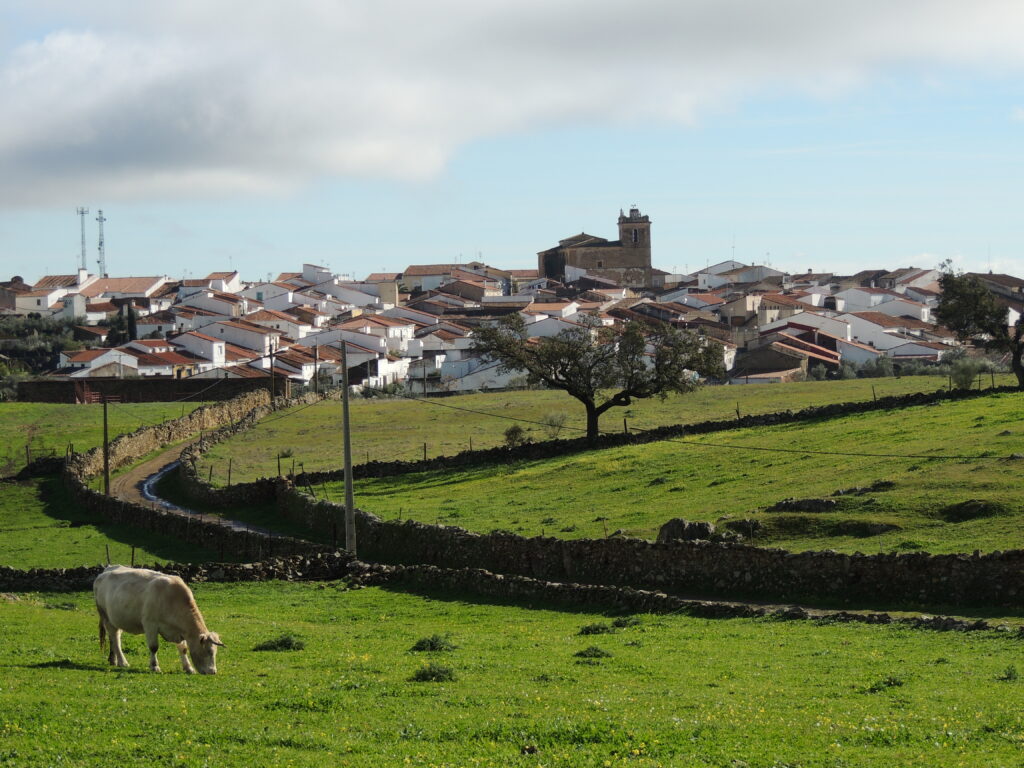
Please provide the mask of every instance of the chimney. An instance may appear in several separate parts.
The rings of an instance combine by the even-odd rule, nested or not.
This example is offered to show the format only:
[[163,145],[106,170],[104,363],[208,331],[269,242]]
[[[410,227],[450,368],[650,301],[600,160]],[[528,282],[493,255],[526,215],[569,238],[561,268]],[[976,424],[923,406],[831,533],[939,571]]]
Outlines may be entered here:
[[77,285],[80,286],[84,285],[84,284],[88,278],[88,273],[87,269],[83,267],[78,269]]

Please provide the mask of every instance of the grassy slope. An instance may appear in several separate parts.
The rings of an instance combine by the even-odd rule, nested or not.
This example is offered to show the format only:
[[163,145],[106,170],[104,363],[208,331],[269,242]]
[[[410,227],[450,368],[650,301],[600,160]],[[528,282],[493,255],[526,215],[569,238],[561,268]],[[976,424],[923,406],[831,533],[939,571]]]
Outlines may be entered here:
[[[424,442],[429,456],[454,454],[467,449],[471,438],[475,449],[503,444],[503,432],[515,423],[501,416],[540,421],[548,414],[561,413],[567,416],[563,436],[575,434],[585,426],[582,405],[563,392],[554,391],[488,393],[430,400],[426,403],[407,400],[354,400],[351,410],[354,461],[422,458]],[[879,396],[934,391],[947,385],[942,377],[909,377],[902,378],[705,388],[689,395],[637,401],[632,407],[611,409],[601,421],[605,430],[621,431],[624,416],[635,429],[734,417],[738,405],[742,414],[796,410],[812,405],[873,399],[872,386]],[[254,429],[215,447],[205,459],[214,466],[214,484],[225,482],[229,456],[232,460],[232,477],[235,482],[276,475],[278,452],[290,452],[291,457],[282,459],[282,470],[289,471],[293,462],[311,471],[341,468],[341,403],[332,401],[292,411],[292,415],[274,414]],[[548,439],[543,426],[520,424],[534,440]],[[486,415],[457,410],[448,405],[480,411]],[[996,384],[1009,384],[1009,377],[997,377]]]
[[[185,677],[169,644],[162,644],[162,676],[144,671],[147,656],[140,636],[125,637],[131,671],[110,670],[96,645],[96,621],[89,594],[29,595],[0,607],[4,625],[20,642],[0,645],[0,764],[100,766],[402,766],[798,765],[803,766],[1016,765],[1024,737],[1024,682],[997,679],[1020,660],[1020,642],[1007,633],[947,634],[897,628],[746,620],[709,621],[678,617],[641,617],[641,625],[610,635],[578,636],[580,626],[605,619],[596,615],[423,598],[373,589],[347,592],[311,584],[270,583],[254,585],[197,585],[197,598],[210,626],[225,639],[217,677]],[[414,654],[407,651],[418,638],[448,631],[459,648],[448,654]],[[408,677],[430,658],[455,670],[455,682],[411,683]],[[251,648],[284,632],[297,633],[307,644],[303,651],[257,653]],[[573,654],[593,644],[613,655],[587,665]]]
[[[69,443],[73,444],[76,451],[83,452],[102,444],[102,405],[1,402],[0,410],[0,476],[12,474],[23,466],[25,459],[25,446],[29,445],[35,453],[52,449],[62,457]],[[108,406],[108,432],[111,437],[131,432],[143,425],[151,425],[189,413],[201,403],[160,403],[114,404]]]
[[136,563],[207,561],[218,557],[219,553],[150,532],[104,522],[75,507],[56,477],[20,483],[0,483],[0,565],[20,568],[43,567],[69,567],[101,563],[105,561],[107,546],[113,562],[130,563],[131,547],[136,545]]
[[[783,427],[740,430],[693,438],[695,443],[740,445],[740,450],[667,442],[567,456],[560,459],[459,472],[425,473],[356,483],[357,504],[388,518],[398,516],[457,525],[484,533],[498,527],[533,536],[598,537],[621,528],[629,534],[653,538],[662,523],[675,516],[697,521],[754,515],[768,526],[769,535],[757,541],[794,549],[833,547],[844,551],[924,548],[935,553],[1024,547],[1024,514],[1019,495],[1021,461],[971,461],[841,457],[755,451],[747,448],[777,448],[907,454],[1007,455],[1024,452],[1024,431],[1020,426],[1021,395],[1010,394],[961,403],[952,403]],[[844,499],[839,512],[807,514],[757,512],[782,499],[826,496],[838,489],[869,484],[879,479],[896,481],[895,490]],[[950,524],[933,516],[938,507],[972,498],[1003,502],[1012,514]],[[896,523],[902,530],[866,538],[836,534],[836,525],[848,520]],[[341,485],[328,486],[334,499],[341,496]]]
[[[208,560],[215,557],[216,553],[148,532],[105,523],[76,508],[55,479],[43,479],[0,485],[0,564],[15,567],[66,567],[103,562],[108,545],[112,561],[129,562],[133,543],[137,547],[136,562]],[[0,403],[0,439],[7,453],[0,456],[0,467],[5,475],[14,472],[24,464],[24,444],[29,443],[34,451],[53,447],[61,456],[68,443],[73,443],[76,450],[83,451],[102,443],[102,406],[34,403]],[[133,431],[140,426],[178,417],[198,407],[198,403],[146,403],[142,404],[116,404],[108,407],[108,430],[111,437]]]

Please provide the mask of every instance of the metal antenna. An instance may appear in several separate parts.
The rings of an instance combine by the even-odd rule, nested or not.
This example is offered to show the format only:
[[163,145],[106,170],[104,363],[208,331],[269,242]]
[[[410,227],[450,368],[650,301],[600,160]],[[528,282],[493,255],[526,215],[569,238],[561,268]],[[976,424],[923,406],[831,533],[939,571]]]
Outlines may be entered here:
[[81,236],[81,243],[80,266],[81,269],[87,269],[87,254],[85,228],[85,217],[89,212],[88,208],[82,207],[78,207],[75,212],[80,216]]
[[105,278],[108,276],[105,261],[105,251],[104,232],[103,225],[106,219],[103,215],[103,210],[99,208],[96,220],[99,226],[98,233],[98,268],[101,277]]

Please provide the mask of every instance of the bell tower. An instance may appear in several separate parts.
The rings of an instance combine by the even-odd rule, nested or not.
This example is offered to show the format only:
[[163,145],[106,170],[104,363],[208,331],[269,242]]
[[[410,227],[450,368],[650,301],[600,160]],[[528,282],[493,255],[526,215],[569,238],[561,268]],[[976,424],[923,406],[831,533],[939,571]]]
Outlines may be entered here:
[[650,221],[649,216],[641,214],[635,203],[630,209],[628,215],[623,213],[620,208],[620,215],[618,220],[619,238],[624,249],[634,249],[646,252],[649,262],[651,245],[650,240]]

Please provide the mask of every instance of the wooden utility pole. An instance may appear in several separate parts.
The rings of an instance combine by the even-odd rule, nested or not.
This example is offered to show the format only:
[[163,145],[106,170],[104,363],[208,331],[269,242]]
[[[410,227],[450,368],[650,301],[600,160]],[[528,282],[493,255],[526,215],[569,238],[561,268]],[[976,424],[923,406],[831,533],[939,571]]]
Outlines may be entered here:
[[105,495],[110,496],[109,446],[108,423],[108,406],[106,394],[102,396],[103,410],[103,461],[104,491]]
[[341,342],[342,381],[343,385],[342,400],[343,422],[343,445],[345,496],[345,549],[354,556],[356,555],[356,537],[354,500],[352,480],[352,469],[349,406],[349,374],[347,360],[347,342],[342,338]]
[[319,364],[318,343],[314,347],[314,358],[315,362],[314,367],[313,381],[314,385],[314,393],[319,395],[319,387],[318,383],[319,373]]

